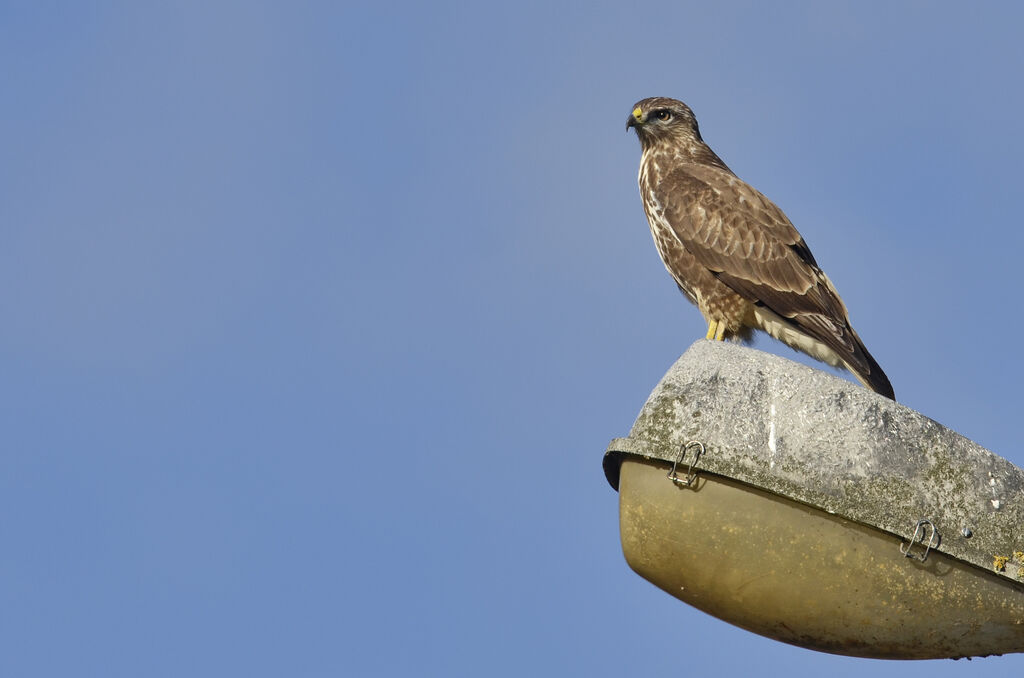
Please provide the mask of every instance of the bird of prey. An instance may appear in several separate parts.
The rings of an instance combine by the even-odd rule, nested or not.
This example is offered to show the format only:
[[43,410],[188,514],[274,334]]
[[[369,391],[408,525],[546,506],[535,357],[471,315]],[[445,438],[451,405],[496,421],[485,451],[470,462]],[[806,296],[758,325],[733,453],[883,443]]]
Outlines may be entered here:
[[831,365],[849,370],[867,387],[888,398],[895,398],[890,382],[852,328],[845,305],[792,223],[774,203],[736,176],[702,139],[693,113],[687,105],[673,98],[645,98],[636,104],[626,124],[638,134],[642,150],[638,182],[644,208],[659,255],[684,295],[699,308],[708,324],[707,339],[749,339],[754,330],[763,331],[795,349]]

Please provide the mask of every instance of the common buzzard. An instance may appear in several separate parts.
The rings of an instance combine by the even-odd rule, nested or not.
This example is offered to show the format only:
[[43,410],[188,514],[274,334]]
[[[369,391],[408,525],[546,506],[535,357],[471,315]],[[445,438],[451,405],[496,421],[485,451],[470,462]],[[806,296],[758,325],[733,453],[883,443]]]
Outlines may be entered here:
[[626,125],[636,131],[643,148],[638,181],[643,204],[659,255],[684,295],[699,308],[708,323],[707,339],[749,338],[754,330],[761,330],[796,349],[828,364],[850,370],[864,385],[889,398],[895,398],[889,380],[850,325],[847,309],[826,274],[820,269],[802,237],[780,209],[754,188],[739,179],[702,139],[694,115],[687,105],[673,98],[646,98],[635,105]]

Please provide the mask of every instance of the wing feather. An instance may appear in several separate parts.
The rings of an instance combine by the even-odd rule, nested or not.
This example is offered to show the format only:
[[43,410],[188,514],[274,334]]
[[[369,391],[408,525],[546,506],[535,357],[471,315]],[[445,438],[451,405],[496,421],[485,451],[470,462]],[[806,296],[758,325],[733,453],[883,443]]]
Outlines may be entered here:
[[655,189],[663,208],[665,220],[681,244],[725,284],[747,300],[769,309],[809,335],[823,342],[844,357],[855,370],[870,372],[866,351],[850,326],[847,310],[827,276],[821,271],[803,239],[783,212],[767,198],[727,170],[712,166],[687,164],[667,173]]
[[778,207],[760,193],[725,170],[712,166],[685,165],[666,175],[655,189],[663,206],[665,219],[682,245],[724,282],[745,298],[765,305],[784,317],[816,312],[846,320],[846,309],[818,266],[799,233]]

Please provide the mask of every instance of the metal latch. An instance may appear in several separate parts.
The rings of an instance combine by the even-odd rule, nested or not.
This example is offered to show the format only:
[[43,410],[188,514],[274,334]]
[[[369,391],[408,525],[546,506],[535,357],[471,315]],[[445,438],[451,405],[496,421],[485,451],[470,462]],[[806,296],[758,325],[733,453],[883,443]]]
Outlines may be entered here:
[[[689,441],[679,446],[675,460],[670,471],[667,476],[675,485],[687,487],[690,486],[696,478],[696,474],[693,470],[694,466],[700,458],[705,452],[705,446],[700,441]],[[688,464],[686,478],[680,478],[677,473],[678,467],[687,456],[687,451],[691,448],[696,448],[695,453],[692,459]]]
[[[906,557],[912,557],[924,563],[931,549],[939,545],[941,538],[933,523],[927,519],[921,519],[916,522],[915,530],[911,538],[909,543],[905,545],[901,543],[900,548],[900,552]],[[924,551],[921,555],[914,554],[911,550],[915,543],[924,544]],[[928,536],[928,540],[926,544],[924,540],[926,533]]]

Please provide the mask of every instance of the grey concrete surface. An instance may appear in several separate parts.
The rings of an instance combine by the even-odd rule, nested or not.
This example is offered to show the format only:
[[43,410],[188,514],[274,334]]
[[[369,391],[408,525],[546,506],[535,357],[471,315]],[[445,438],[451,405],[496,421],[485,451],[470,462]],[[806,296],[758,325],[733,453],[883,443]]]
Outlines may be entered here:
[[[937,550],[1017,582],[1024,579],[1024,470],[922,414],[833,375],[773,355],[734,344],[701,340],[694,343],[659,382],[638,416],[629,436],[611,441],[603,463],[608,480],[617,490],[619,466],[624,455],[673,462],[687,441],[700,441],[706,449],[694,467],[697,471],[717,474],[817,507],[835,515],[909,539],[920,519],[931,520],[937,531]],[[696,450],[692,446],[683,460],[685,468],[692,461]]]

